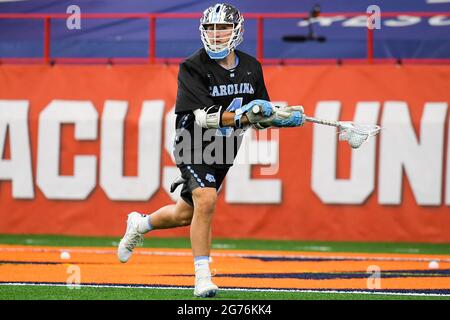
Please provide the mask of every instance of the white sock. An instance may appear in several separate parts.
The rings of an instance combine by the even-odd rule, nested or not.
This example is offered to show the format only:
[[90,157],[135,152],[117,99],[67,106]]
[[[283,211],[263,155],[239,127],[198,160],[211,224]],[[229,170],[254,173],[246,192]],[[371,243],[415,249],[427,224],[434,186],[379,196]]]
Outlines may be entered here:
[[153,228],[151,224],[151,215],[145,215],[139,220],[138,227],[138,232],[144,234],[152,230]]
[[196,257],[194,262],[196,279],[204,278],[206,277],[211,278],[211,274],[209,264],[209,257],[206,256],[202,257]]

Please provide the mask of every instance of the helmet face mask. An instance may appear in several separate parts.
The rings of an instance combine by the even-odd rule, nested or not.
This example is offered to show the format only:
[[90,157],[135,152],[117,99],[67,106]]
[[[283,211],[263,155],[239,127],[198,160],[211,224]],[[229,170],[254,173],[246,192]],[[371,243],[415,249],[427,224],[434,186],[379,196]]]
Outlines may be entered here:
[[201,33],[201,37],[205,50],[212,59],[223,59],[241,43],[243,39],[243,18],[239,11],[233,6],[226,4],[217,4],[205,10],[201,19],[199,29]]

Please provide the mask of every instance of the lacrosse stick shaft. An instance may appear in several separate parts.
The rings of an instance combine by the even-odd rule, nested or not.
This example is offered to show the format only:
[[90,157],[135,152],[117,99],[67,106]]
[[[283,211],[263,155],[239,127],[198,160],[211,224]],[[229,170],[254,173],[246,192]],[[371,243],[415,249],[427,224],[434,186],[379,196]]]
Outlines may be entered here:
[[352,123],[351,122],[352,126],[351,128],[346,127],[348,122],[333,121],[321,119],[305,116],[306,121],[324,125],[333,126],[338,128],[342,130],[346,130],[350,129],[352,131],[356,133],[370,136],[374,136],[378,134],[381,130],[381,127],[374,125],[370,128],[368,129],[367,127],[362,129],[357,127],[357,125]]
[[[345,128],[345,127],[342,122],[315,118],[314,117],[310,117],[305,115],[304,117],[306,121],[314,123],[336,127],[340,129]],[[256,114],[260,112],[261,110],[260,105],[256,105],[252,108],[252,112]],[[381,128],[379,128],[372,133],[366,133],[370,135],[375,135],[379,133],[380,129]]]
[[322,119],[318,119],[313,117],[305,116],[305,121],[311,122],[319,124],[332,126],[337,127],[341,127],[341,125],[339,122],[335,121],[326,120]]
[[[319,119],[313,117],[305,116],[304,115],[305,121],[306,121],[319,124],[332,126],[340,128],[341,127],[341,123],[338,121],[333,121],[329,120]],[[291,107],[293,107],[292,105]]]
[[[305,119],[306,121],[320,124],[338,127],[342,126],[341,125],[339,122],[326,120],[305,116]],[[255,105],[254,107],[253,105],[252,112],[255,114],[259,114],[257,113],[261,112],[261,108],[259,105]]]

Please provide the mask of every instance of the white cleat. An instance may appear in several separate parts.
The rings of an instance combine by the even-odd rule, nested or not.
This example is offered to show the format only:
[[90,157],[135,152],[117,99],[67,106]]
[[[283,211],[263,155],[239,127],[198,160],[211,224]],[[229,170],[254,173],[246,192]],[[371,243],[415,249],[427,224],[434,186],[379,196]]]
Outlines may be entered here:
[[127,225],[126,233],[119,243],[117,251],[117,255],[120,262],[125,263],[129,260],[133,252],[134,248],[143,244],[144,238],[144,234],[138,231],[139,219],[143,217],[140,213],[136,212],[131,212],[133,213],[128,214]]
[[217,294],[218,290],[218,286],[216,285],[212,282],[210,277],[207,277],[196,280],[194,292],[194,296],[199,297],[206,298],[213,297]]

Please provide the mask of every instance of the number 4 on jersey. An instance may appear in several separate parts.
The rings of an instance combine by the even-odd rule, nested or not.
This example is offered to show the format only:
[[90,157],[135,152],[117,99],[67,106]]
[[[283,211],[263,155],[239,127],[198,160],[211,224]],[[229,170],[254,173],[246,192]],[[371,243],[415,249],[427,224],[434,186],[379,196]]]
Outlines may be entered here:
[[[241,108],[243,100],[242,96],[238,98],[234,98],[227,108],[226,111],[232,112],[236,110],[237,109]],[[223,136],[230,137],[234,130],[233,128],[229,127],[225,128],[223,128],[217,129],[215,136]]]

